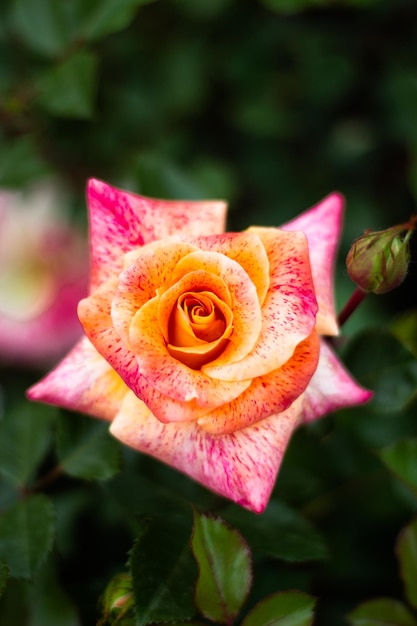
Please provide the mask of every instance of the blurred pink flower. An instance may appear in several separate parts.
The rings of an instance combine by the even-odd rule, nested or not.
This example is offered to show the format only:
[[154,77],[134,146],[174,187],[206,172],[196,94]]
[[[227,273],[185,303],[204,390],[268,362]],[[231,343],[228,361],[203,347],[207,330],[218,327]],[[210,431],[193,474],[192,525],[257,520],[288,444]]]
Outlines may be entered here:
[[78,232],[69,224],[68,217],[60,212],[62,199],[56,186],[48,181],[30,189],[27,193],[0,191],[0,361],[4,363],[45,367],[61,356],[83,332],[76,313],[77,303],[87,293],[88,271],[88,253],[86,243]]

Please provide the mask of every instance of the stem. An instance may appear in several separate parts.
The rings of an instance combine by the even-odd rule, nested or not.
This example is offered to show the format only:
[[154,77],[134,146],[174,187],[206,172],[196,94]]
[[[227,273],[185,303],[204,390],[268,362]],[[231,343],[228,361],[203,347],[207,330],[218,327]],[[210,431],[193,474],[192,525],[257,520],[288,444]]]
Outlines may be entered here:
[[340,328],[347,321],[352,314],[365,298],[368,294],[368,293],[357,287],[349,299],[340,313],[338,317],[338,323]]
[[43,476],[34,484],[30,487],[26,488],[23,495],[27,495],[41,490],[47,487],[60,477],[63,472],[61,465],[56,465],[53,469]]

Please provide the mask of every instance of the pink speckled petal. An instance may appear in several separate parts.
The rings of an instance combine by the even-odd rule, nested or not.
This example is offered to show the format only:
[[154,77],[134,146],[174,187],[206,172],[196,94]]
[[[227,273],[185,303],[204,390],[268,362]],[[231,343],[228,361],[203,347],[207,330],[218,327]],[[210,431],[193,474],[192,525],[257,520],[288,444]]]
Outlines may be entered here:
[[109,429],[116,438],[135,449],[157,458],[191,477],[217,493],[259,514],[265,509],[275,482],[276,476],[291,435],[299,420],[301,404],[301,397],[283,413],[272,416],[250,427],[231,434],[218,437],[210,435],[198,427],[196,422],[163,424],[156,419],[143,403],[130,393],[126,397],[122,407]]
[[92,289],[120,271],[123,267],[123,254],[136,247],[177,234],[186,235],[217,234],[224,231],[227,205],[221,201],[177,201],[155,200],[117,189],[101,181],[93,179],[89,181],[87,196],[90,214],[91,256],[91,285]]
[[[158,323],[158,298],[156,297],[141,307],[132,323],[131,336],[131,341],[138,359],[140,372],[150,385],[160,392],[163,404],[163,397],[167,396],[175,400],[187,403],[194,401],[197,406],[204,409],[212,408],[231,401],[243,392],[251,384],[250,380],[231,382],[225,382],[211,379],[200,371],[191,369],[170,355],[168,351]],[[158,418],[166,414],[166,408],[162,405],[155,413]]]
[[209,433],[215,435],[224,435],[249,426],[273,414],[280,413],[288,408],[305,390],[318,364],[320,345],[320,340],[317,334],[313,331],[312,335],[298,345],[292,358],[280,368],[270,374],[256,378],[252,381],[252,385],[235,400],[218,408],[199,419],[198,424]]
[[130,347],[130,339],[129,335],[132,319],[141,306],[154,297],[157,291],[165,288],[172,283],[172,274],[178,262],[184,255],[197,249],[196,247],[188,243],[174,242],[168,242],[164,241],[149,244],[131,254],[125,255],[132,261],[120,275],[112,298],[111,313],[114,326],[126,345]]
[[335,312],[333,289],[333,277],[335,258],[341,231],[344,207],[344,200],[340,193],[332,193],[310,209],[286,224],[281,228],[291,231],[301,230],[306,234],[309,243],[312,272],[319,309],[317,316],[317,331],[322,335],[338,335],[338,327]]
[[259,304],[262,306],[270,284],[269,269],[269,261],[264,247],[257,234],[246,231],[241,233],[227,233],[214,237],[205,237],[191,238],[190,242],[197,246],[203,250],[217,252],[225,255],[238,263],[245,271],[255,286],[258,294]]
[[[249,386],[251,381],[244,381],[237,383],[224,383],[220,381],[213,381],[201,373],[190,369],[169,355],[160,331],[153,334],[153,329],[157,328],[157,298],[150,301],[141,308],[144,316],[149,313],[148,309],[152,307],[152,316],[146,318],[144,325],[144,355],[143,364],[149,364],[149,381],[145,367],[139,372],[138,361],[134,354],[125,345],[113,328],[110,313],[112,294],[117,282],[117,278],[108,281],[87,298],[79,303],[79,316],[88,337],[98,351],[116,371],[134,393],[152,407],[152,411],[160,420],[165,421],[196,419],[208,411],[207,409],[232,400]],[[160,376],[159,385],[155,383],[154,378]]]
[[249,232],[257,234],[263,243],[268,256],[270,268],[270,286],[262,308],[262,329],[254,349],[242,360],[231,362],[226,352],[213,363],[203,366],[202,370],[210,376],[223,380],[232,380],[236,378],[253,378],[264,375],[282,366],[292,355],[298,343],[310,335],[315,325],[315,318],[317,307],[310,268],[307,241],[302,232],[286,232],[272,228],[250,228]]
[[32,400],[40,401],[108,420],[112,420],[119,410],[125,395],[128,389],[118,375],[100,355],[87,339],[83,338],[62,362],[44,378],[28,390],[27,395]]
[[303,418],[306,423],[321,417],[326,414],[339,409],[364,403],[371,399],[373,393],[358,385],[346,370],[328,345],[326,341],[322,339],[321,344],[319,364],[304,395],[303,408]]

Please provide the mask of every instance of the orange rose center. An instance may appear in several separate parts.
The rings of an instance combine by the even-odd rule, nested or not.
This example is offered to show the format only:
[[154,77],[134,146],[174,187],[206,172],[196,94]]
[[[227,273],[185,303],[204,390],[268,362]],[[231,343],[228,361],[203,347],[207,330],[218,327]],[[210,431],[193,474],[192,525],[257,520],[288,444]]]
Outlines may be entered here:
[[179,297],[170,315],[168,330],[168,337],[169,341],[167,348],[171,355],[193,369],[198,369],[203,365],[217,358],[223,351],[233,330],[233,315],[228,305],[212,292],[204,291],[200,292],[186,292]]

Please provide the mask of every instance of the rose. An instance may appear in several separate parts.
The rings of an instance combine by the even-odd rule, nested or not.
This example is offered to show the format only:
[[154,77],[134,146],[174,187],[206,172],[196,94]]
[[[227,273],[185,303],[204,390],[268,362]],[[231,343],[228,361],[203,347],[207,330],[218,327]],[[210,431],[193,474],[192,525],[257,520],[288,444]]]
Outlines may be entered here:
[[252,228],[242,233],[223,233],[225,206],[220,202],[169,202],[152,200],[124,192],[94,180],[89,185],[92,263],[91,294],[79,304],[79,315],[87,335],[56,369],[28,392],[30,397],[85,412],[112,421],[110,430],[120,441],[166,462],[219,493],[258,513],[265,508],[281,461],[293,430],[304,421],[309,421],[337,408],[367,401],[370,394],[355,383],[320,336],[337,334],[332,292],[332,267],[341,221],[342,199],[335,193],[283,228]]
[[4,362],[44,367],[60,358],[82,334],[82,328],[76,314],[77,302],[87,294],[88,273],[86,269],[87,253],[86,243],[79,233],[70,225],[65,215],[57,212],[59,190],[50,180],[29,188],[26,194],[19,192],[0,192],[0,360]]

